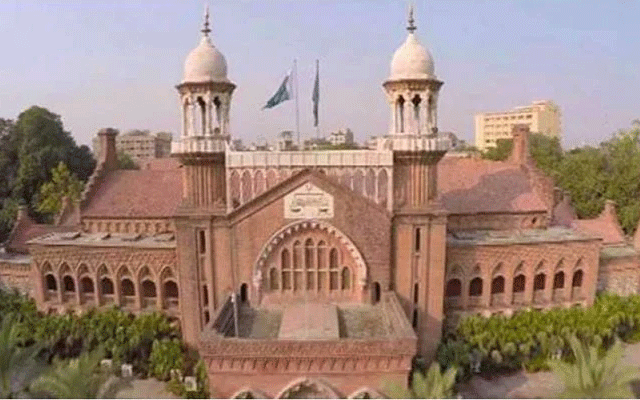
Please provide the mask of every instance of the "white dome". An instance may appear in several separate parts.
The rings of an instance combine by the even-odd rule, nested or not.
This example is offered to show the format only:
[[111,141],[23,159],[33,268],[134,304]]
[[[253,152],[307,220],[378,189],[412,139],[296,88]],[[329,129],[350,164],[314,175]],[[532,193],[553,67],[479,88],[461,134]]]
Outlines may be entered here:
[[405,41],[396,51],[392,59],[389,80],[414,79],[435,79],[435,71],[433,59],[429,52],[418,40],[413,32],[410,32]]
[[198,46],[190,52],[185,61],[184,70],[183,83],[198,83],[214,81],[215,82],[228,82],[227,73],[227,66],[225,58],[220,51],[215,48],[206,33],[202,38]]

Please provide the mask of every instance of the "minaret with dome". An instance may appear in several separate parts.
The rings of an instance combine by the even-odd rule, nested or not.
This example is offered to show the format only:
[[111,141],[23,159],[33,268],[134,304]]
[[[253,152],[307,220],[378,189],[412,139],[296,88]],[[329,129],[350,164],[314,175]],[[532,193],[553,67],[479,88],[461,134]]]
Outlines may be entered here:
[[437,132],[437,105],[439,90],[444,83],[436,78],[433,58],[428,50],[419,41],[415,33],[416,29],[412,6],[409,13],[407,30],[408,34],[405,41],[395,52],[392,59],[390,69],[390,75],[383,85],[391,111],[389,136],[396,139],[394,149],[399,144],[396,140],[402,137],[412,137],[415,142],[416,137],[433,137]]

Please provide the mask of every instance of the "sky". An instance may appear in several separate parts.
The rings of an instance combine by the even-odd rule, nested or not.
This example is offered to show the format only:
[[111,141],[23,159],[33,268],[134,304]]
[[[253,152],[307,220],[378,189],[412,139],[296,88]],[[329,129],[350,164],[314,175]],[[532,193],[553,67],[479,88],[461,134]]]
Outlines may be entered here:
[[[437,77],[444,81],[438,104],[439,129],[473,142],[473,116],[475,112],[504,110],[548,98],[561,106],[565,148],[601,142],[617,130],[629,127],[632,120],[640,117],[640,37],[638,33],[639,1],[563,0],[415,0],[417,36],[433,55]],[[0,118],[16,119],[22,110],[38,104],[61,116],[65,126],[81,144],[88,144],[100,128],[141,129],[179,133],[179,102],[175,86],[182,78],[184,58],[199,43],[204,1],[114,1],[56,1],[0,0]],[[231,107],[231,135],[247,143],[274,142],[279,131],[295,129],[295,101],[288,101],[269,111],[260,109],[277,89],[295,57],[298,62],[300,127],[301,137],[314,137],[311,96],[317,58],[320,64],[320,132],[324,135],[341,128],[351,128],[359,141],[387,132],[390,114],[381,85],[388,76],[391,57],[406,37],[407,1],[359,0],[272,0],[210,1],[212,42],[226,56],[229,78],[237,85]]]

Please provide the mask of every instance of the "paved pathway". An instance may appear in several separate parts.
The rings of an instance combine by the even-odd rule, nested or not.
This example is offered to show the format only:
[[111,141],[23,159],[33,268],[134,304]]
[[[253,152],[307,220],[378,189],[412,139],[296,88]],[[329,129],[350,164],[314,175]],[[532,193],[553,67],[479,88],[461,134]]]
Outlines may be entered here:
[[[520,371],[509,375],[502,375],[487,379],[476,376],[462,386],[459,391],[460,395],[464,398],[554,398],[562,391],[563,387],[562,383],[556,379],[552,372],[528,373],[524,371]],[[640,343],[625,345],[623,363],[640,367]],[[640,393],[640,381],[632,387],[636,396]]]

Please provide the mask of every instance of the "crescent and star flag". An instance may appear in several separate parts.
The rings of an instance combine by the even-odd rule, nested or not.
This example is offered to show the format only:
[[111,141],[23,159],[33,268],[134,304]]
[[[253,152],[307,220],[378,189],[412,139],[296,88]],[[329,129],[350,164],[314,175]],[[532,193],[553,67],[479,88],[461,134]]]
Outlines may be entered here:
[[290,100],[291,96],[290,94],[291,92],[290,87],[289,89],[291,74],[290,70],[286,75],[282,83],[276,92],[267,102],[263,109],[268,109],[272,108],[285,101]]
[[318,115],[319,93],[319,63],[317,59],[316,62],[316,75],[315,79],[313,92],[312,97],[313,104],[314,126],[315,127],[319,126],[318,125],[318,119],[319,119]]

